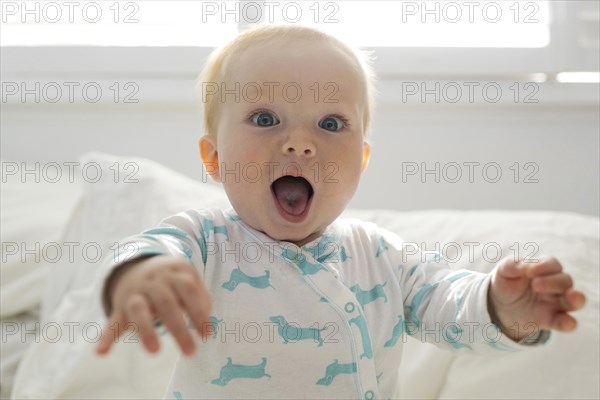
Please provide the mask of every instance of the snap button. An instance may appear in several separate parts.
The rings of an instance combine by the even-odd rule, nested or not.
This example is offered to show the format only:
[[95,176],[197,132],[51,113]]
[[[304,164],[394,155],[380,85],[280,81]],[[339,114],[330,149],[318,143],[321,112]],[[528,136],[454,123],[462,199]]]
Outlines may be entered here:
[[373,391],[372,390],[368,390],[364,395],[365,400],[373,400],[375,397],[375,395]]
[[354,311],[355,310],[355,306],[354,303],[350,302],[347,302],[344,308],[346,312],[350,313]]

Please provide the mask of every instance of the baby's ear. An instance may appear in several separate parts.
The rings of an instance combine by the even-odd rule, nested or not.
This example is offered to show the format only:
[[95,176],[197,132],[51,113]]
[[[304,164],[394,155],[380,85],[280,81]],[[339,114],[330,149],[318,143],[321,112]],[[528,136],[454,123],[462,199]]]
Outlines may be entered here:
[[205,135],[200,138],[199,143],[199,149],[203,164],[207,172],[215,181],[220,182],[219,163],[218,153],[216,145],[216,138],[209,135]]
[[364,172],[367,167],[370,158],[371,150],[370,144],[368,142],[364,141],[363,146],[363,156],[362,167],[361,171]]

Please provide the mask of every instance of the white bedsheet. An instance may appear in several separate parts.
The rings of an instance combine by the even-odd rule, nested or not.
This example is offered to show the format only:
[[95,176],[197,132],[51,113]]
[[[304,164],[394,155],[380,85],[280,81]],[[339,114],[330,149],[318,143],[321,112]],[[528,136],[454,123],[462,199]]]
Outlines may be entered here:
[[[403,382],[401,396],[407,398],[487,398],[491,399],[552,398],[599,399],[599,310],[598,306],[600,225],[598,218],[569,213],[484,211],[464,212],[441,210],[403,213],[378,210],[349,210],[344,214],[373,221],[428,250],[434,250],[437,242],[454,267],[489,271],[494,265],[494,250],[500,248],[503,256],[519,247],[522,256],[537,248],[537,254],[554,254],[574,277],[577,287],[585,292],[588,298],[588,306],[575,314],[580,324],[576,334],[556,334],[548,345],[518,354],[499,354],[495,357],[456,355],[410,339],[405,347],[405,358],[412,361],[402,365],[398,378]],[[161,354],[154,356],[147,355],[137,343],[118,343],[109,357],[102,360],[93,354],[97,329],[105,323],[97,294],[99,282],[93,278],[99,263],[89,262],[77,252],[76,260],[36,266],[44,270],[45,293],[37,299],[43,303],[41,318],[42,329],[53,324],[63,327],[63,334],[56,343],[43,339],[28,348],[15,378],[13,396],[17,398],[59,398],[63,399],[100,398],[161,398],[178,351],[169,336],[163,337]],[[61,240],[99,244],[107,253],[111,244],[154,224],[164,217],[186,208],[228,204],[223,191],[214,186],[193,181],[147,160],[135,159],[139,167],[138,184],[115,184],[111,179],[92,184],[84,184],[81,191],[70,196],[71,215]],[[133,160],[100,154],[88,154],[81,159],[82,164],[93,160],[107,169],[117,161],[122,165]],[[457,247],[464,253],[454,262]],[[19,305],[18,296],[8,300]],[[468,253],[469,245],[473,250],[472,260]],[[73,334],[69,335],[68,326],[73,326]]]
[[[43,293],[46,286],[46,271],[44,259],[53,257],[50,251],[52,245],[62,238],[68,221],[80,196],[82,188],[78,181],[71,183],[67,180],[62,180],[55,183],[44,182],[41,178],[37,183],[35,175],[30,174],[23,178],[20,173],[12,174],[6,173],[3,177],[2,187],[0,191],[0,234],[2,242],[2,261],[0,271],[0,332],[2,336],[0,343],[0,399],[8,398],[19,362],[30,344],[39,336],[25,331],[35,332]],[[22,164],[15,164],[22,170]],[[32,165],[26,169],[32,171]]]

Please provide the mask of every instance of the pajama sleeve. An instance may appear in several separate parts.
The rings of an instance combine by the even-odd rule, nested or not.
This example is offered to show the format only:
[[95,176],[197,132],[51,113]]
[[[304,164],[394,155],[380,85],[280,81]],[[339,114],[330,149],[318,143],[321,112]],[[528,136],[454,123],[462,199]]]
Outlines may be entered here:
[[473,350],[480,354],[498,350],[503,351],[519,351],[536,344],[546,343],[550,336],[550,331],[539,330],[533,323],[518,328],[530,334],[518,343],[502,333],[499,327],[493,323],[488,308],[488,293],[493,273],[484,273],[463,269],[451,268],[442,255],[436,252],[423,251],[414,244],[405,242],[393,233],[383,230],[381,240],[392,265],[398,265],[398,278],[404,304],[404,320],[406,333],[424,342],[431,343],[441,348],[456,350]]
[[202,276],[206,262],[207,250],[207,243],[202,222],[203,218],[197,211],[189,210],[164,219],[157,227],[127,238],[120,244],[112,256],[105,260],[103,266],[103,273],[104,281],[101,293],[104,312],[109,315],[111,311],[110,302],[107,295],[108,283],[117,271],[126,264],[149,257],[161,255],[166,255],[188,260]]

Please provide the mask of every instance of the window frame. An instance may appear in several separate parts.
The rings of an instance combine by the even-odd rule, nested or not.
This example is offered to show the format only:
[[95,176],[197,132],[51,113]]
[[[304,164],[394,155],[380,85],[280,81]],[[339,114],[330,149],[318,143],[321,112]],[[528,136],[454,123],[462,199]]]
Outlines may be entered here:
[[[456,79],[469,80],[484,79],[528,81],[532,74],[541,73],[547,74],[549,83],[553,81],[559,72],[598,72],[599,52],[595,49],[584,49],[573,45],[577,40],[577,3],[565,1],[551,2],[551,40],[549,46],[542,48],[462,48],[368,47],[363,50],[373,51],[376,57],[375,68],[380,81],[396,82],[405,79]],[[156,83],[152,90],[156,93],[164,89],[167,81],[185,81],[195,79],[213,47],[196,47],[184,46],[162,47],[74,46],[40,46],[32,47],[6,46],[1,48],[1,76],[3,81],[14,79],[54,79],[58,77],[83,77],[91,79],[122,79],[131,78]],[[597,96],[590,95],[598,84],[583,84],[589,92],[584,98],[597,102]]]

